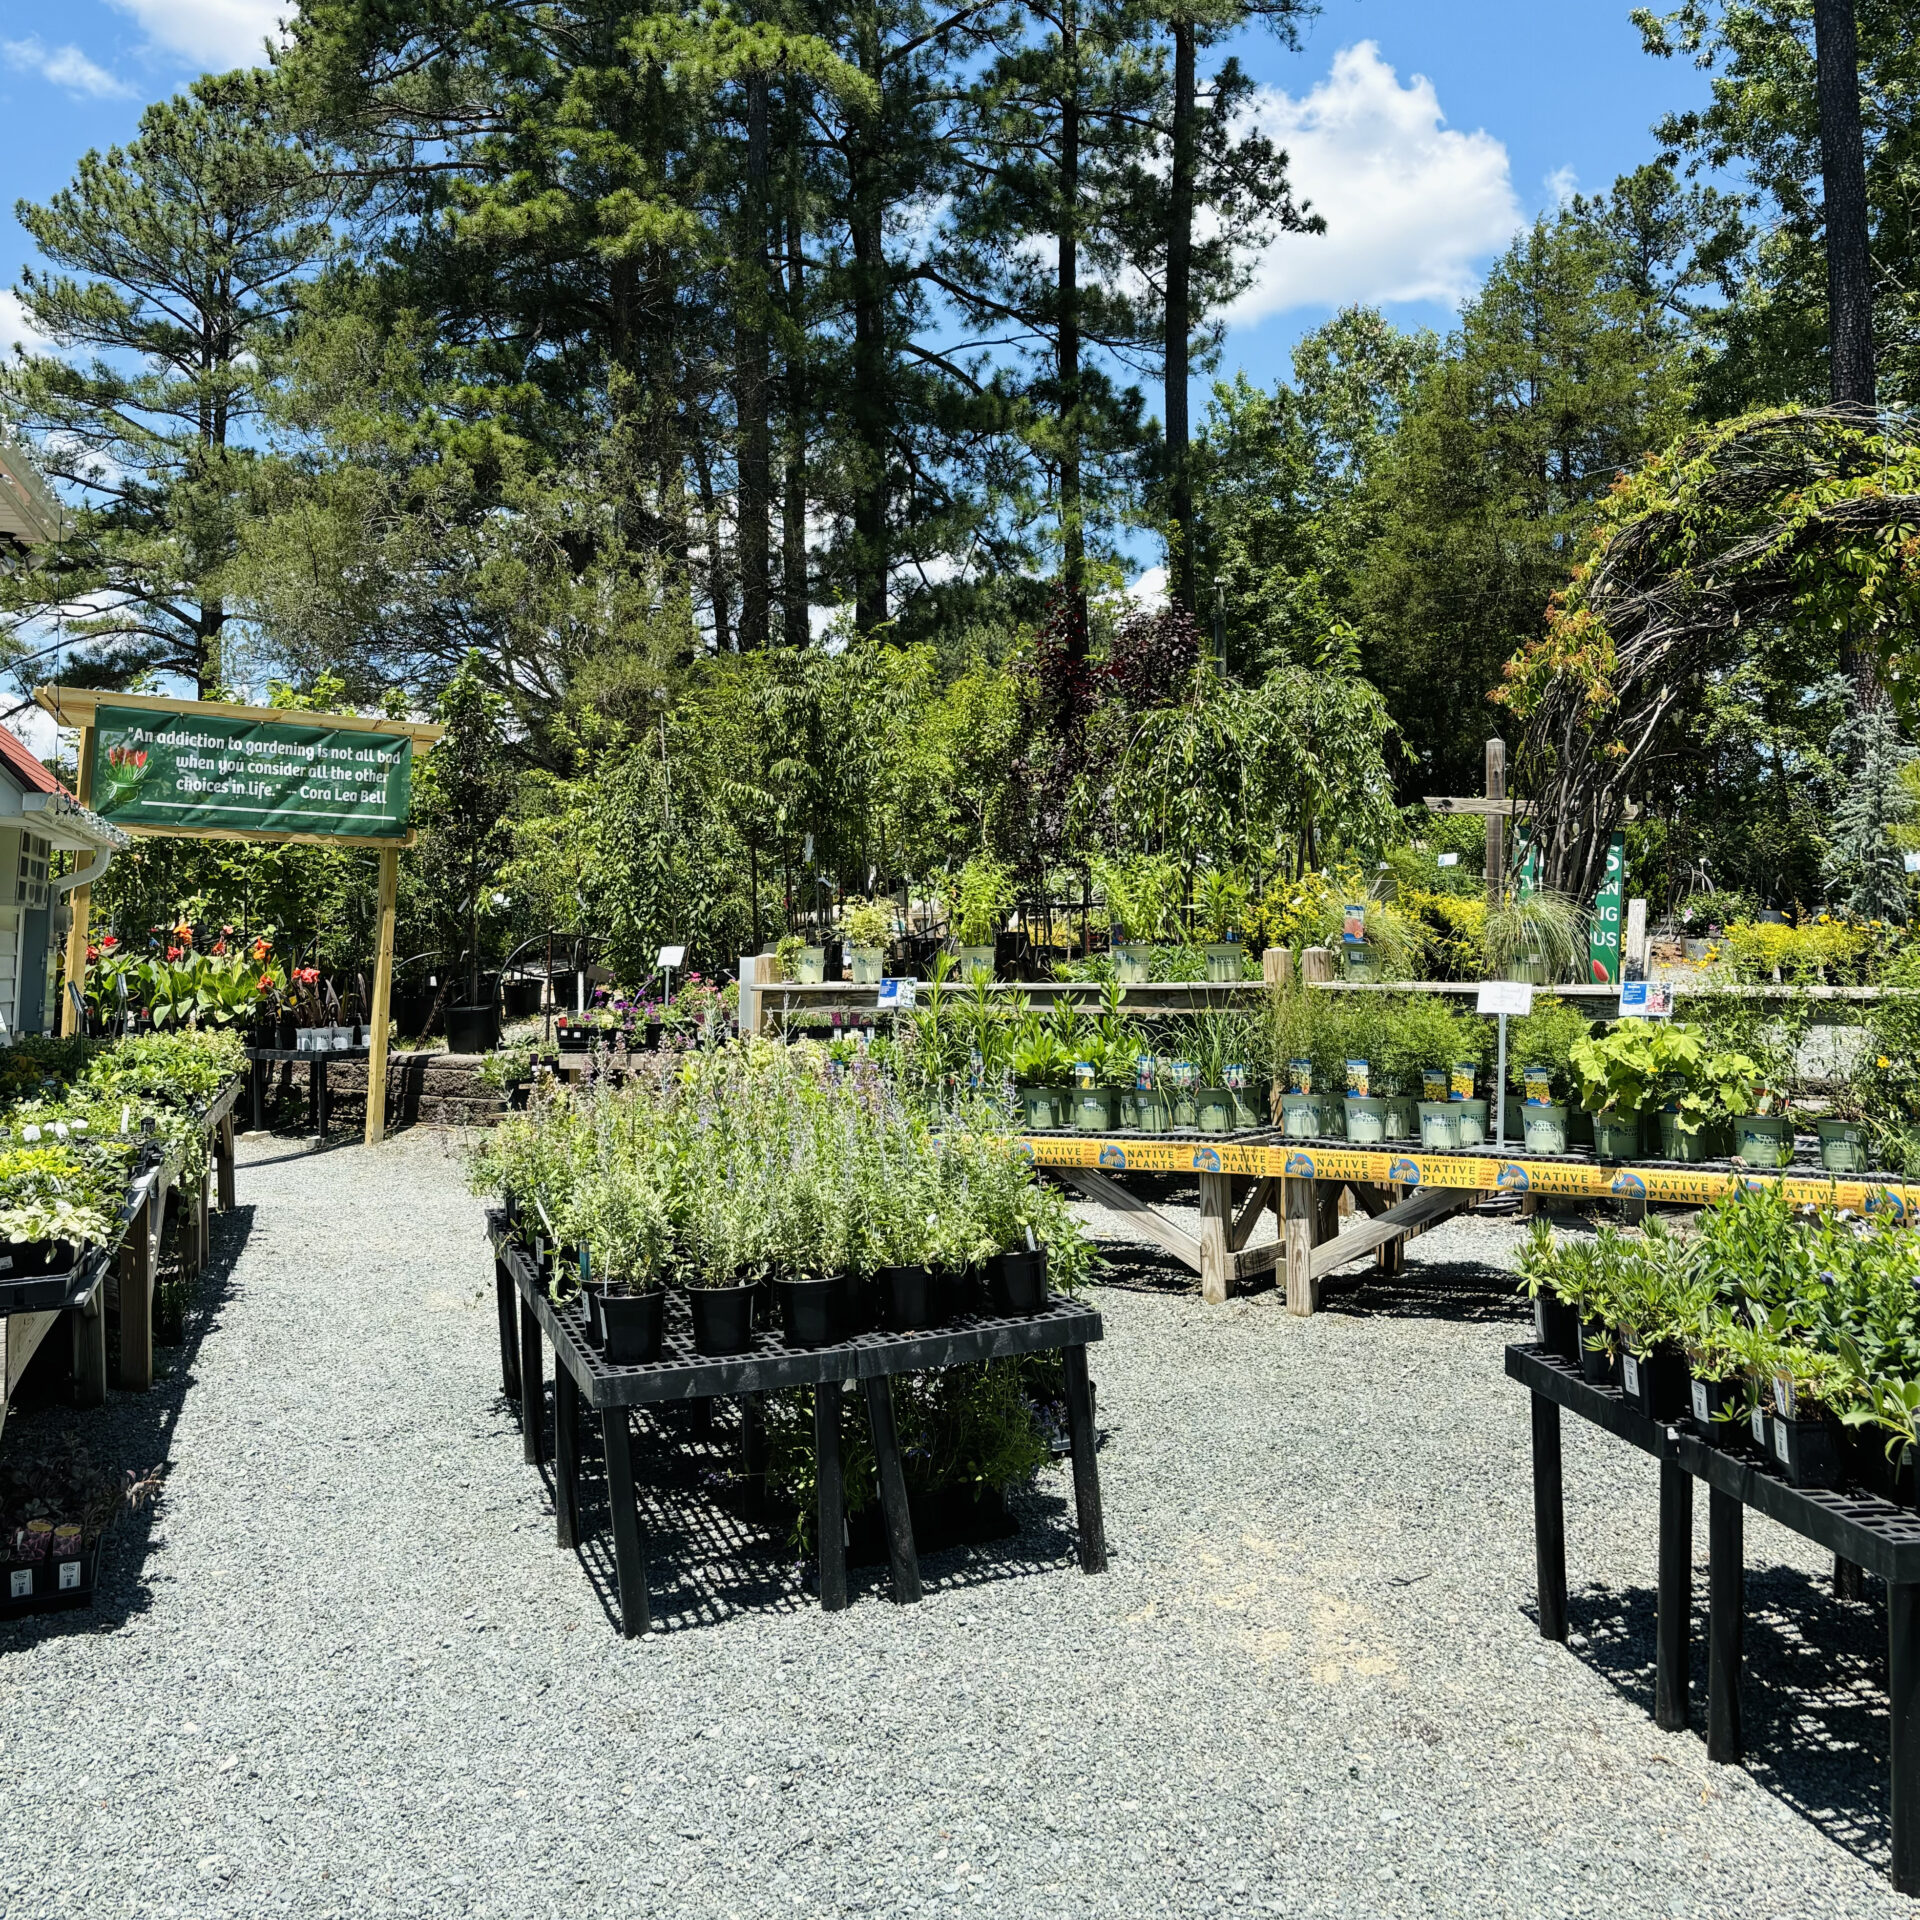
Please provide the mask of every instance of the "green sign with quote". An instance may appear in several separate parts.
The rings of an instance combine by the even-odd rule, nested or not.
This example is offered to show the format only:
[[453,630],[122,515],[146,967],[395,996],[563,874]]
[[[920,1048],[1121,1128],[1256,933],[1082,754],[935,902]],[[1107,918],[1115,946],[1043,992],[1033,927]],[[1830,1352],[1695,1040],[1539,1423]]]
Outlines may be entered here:
[[216,833],[254,832],[401,839],[407,834],[411,797],[412,739],[400,734],[110,706],[102,701],[94,716],[91,806],[102,816],[125,829],[167,828]]

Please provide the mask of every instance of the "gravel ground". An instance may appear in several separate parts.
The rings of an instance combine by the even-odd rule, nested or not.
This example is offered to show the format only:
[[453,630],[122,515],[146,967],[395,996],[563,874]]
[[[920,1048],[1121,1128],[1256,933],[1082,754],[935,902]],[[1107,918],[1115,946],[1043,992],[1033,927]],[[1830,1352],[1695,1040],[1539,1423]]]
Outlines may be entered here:
[[164,1497],[110,1539],[97,1611],[0,1626],[0,1912],[10,1915],[897,1915],[1725,1916],[1906,1915],[1884,1883],[1886,1726],[1877,1646],[1879,1602],[1840,1604],[1801,1542],[1750,1516],[1749,1768],[1709,1767],[1699,1736],[1659,1734],[1650,1722],[1655,1476],[1650,1462],[1573,1421],[1565,1438],[1575,1645],[1545,1647],[1533,1624],[1525,1398],[1501,1374],[1501,1346],[1522,1327],[1503,1274],[1518,1228],[1466,1221],[1417,1242],[1403,1281],[1339,1288],[1314,1320],[1289,1320],[1271,1292],[1207,1311],[1158,1257],[1117,1247],[1096,1362],[1111,1572],[1089,1580],[1074,1565],[1065,1474],[1046,1475],[1014,1540],[931,1558],[925,1604],[896,1609],[866,1571],[849,1612],[823,1616],[790,1566],[701,1497],[696,1472],[652,1515],[658,1635],[624,1643],[610,1626],[606,1551],[557,1552],[549,1502],[503,1402],[480,1216],[443,1144],[422,1135],[314,1156],[262,1138],[243,1143],[239,1213],[222,1222],[202,1309],[157,1392],[96,1414],[126,1465],[172,1464]]

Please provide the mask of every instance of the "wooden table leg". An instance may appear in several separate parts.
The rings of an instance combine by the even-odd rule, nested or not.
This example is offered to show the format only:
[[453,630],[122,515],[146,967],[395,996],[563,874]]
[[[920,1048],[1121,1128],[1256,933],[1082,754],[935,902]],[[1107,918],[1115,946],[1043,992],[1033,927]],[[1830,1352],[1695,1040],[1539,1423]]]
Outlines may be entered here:
[[519,1400],[521,1391],[518,1347],[515,1320],[517,1289],[504,1261],[496,1257],[495,1266],[497,1314],[503,1396],[511,1400]]
[[897,1603],[910,1604],[921,1600],[922,1588],[915,1547],[902,1458],[899,1447],[889,1379],[882,1374],[862,1381],[876,1457],[878,1484],[886,1532],[893,1593]]
[[81,1408],[95,1408],[105,1404],[107,1384],[106,1316],[104,1305],[104,1285],[96,1286],[88,1301],[71,1311],[73,1404]]
[[1661,1460],[1660,1473],[1655,1721],[1664,1730],[1682,1730],[1690,1724],[1690,1644],[1693,1494],[1693,1478],[1674,1461]]
[[834,1611],[848,1606],[844,1490],[841,1445],[842,1388],[840,1381],[822,1382],[814,1388],[814,1419],[817,1465],[817,1537],[820,1597],[823,1610]]
[[153,1216],[164,1207],[164,1195],[151,1190],[128,1228],[118,1256],[119,1328],[117,1383],[124,1391],[147,1391],[153,1380],[152,1314],[155,1270]]
[[203,1272],[211,1260],[211,1220],[209,1178],[204,1173],[196,1185],[191,1205],[192,1243],[192,1272],[197,1275]]
[[542,1341],[538,1320],[532,1307],[523,1300],[520,1306],[521,1380],[523,1384],[521,1411],[523,1430],[523,1457],[527,1464],[539,1465],[544,1457],[544,1403]]
[[1889,1660],[1891,1878],[1896,1891],[1909,1895],[1920,1894],[1920,1588],[1907,1583],[1889,1583],[1887,1608]]
[[251,1114],[251,1130],[255,1132],[263,1131],[265,1127],[265,1086],[271,1072],[271,1063],[256,1059],[250,1063],[249,1085]]
[[556,1546],[562,1549],[572,1549],[578,1544],[579,1400],[577,1388],[556,1345],[553,1384],[554,1434],[554,1492],[556,1523]]
[[1085,1345],[1065,1347],[1062,1356],[1068,1407],[1070,1440],[1081,1563],[1085,1573],[1101,1573],[1108,1568],[1097,1464],[1097,1436]]
[[1709,1568],[1708,1759],[1728,1765],[1740,1761],[1743,1749],[1740,1700],[1744,1598],[1743,1510],[1740,1500],[1715,1488],[1709,1488]]
[[317,1109],[317,1135],[323,1142],[328,1134],[330,1119],[330,1086],[328,1062],[324,1054],[315,1057],[314,1070],[317,1081],[316,1105]]
[[1537,1393],[1531,1396],[1533,1485],[1536,1538],[1536,1584],[1540,1632],[1543,1638],[1565,1643],[1568,1631],[1560,1415],[1559,1405]]
[[1231,1174],[1203,1172],[1198,1174],[1200,1205],[1201,1297],[1206,1304],[1224,1304],[1231,1291],[1233,1264],[1230,1242],[1233,1219]]
[[619,1407],[602,1410],[601,1418],[623,1635],[631,1637],[650,1630],[650,1601],[646,1578],[644,1533],[639,1518],[633,1463],[631,1426],[628,1409]]
[[1310,1316],[1316,1309],[1315,1286],[1311,1274],[1316,1204],[1315,1191],[1317,1183],[1313,1179],[1289,1175],[1282,1180],[1282,1230],[1284,1249],[1284,1274],[1287,1312],[1297,1316]]

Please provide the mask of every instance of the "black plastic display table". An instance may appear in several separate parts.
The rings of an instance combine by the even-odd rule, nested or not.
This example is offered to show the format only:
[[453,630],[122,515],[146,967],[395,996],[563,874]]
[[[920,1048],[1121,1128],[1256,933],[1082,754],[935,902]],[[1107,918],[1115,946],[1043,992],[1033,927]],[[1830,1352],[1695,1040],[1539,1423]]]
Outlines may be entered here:
[[1570,1362],[1534,1344],[1508,1346],[1505,1372],[1530,1390],[1539,1619],[1542,1637],[1565,1641],[1568,1627],[1559,1413],[1562,1406],[1658,1458],[1660,1474],[1655,1718],[1664,1729],[1688,1725],[1693,1479],[1705,1480],[1709,1491],[1708,1756],[1717,1763],[1735,1763],[1743,1756],[1740,1699],[1744,1602],[1744,1509],[1750,1507],[1888,1582],[1891,1880],[1901,1893],[1920,1894],[1920,1513],[1866,1492],[1793,1488],[1765,1455],[1738,1451],[1699,1432],[1689,1416],[1666,1426],[1642,1416],[1617,1389],[1588,1384]]
[[247,1048],[250,1064],[251,1119],[253,1131],[264,1130],[265,1075],[259,1068],[283,1062],[305,1062],[309,1064],[309,1111],[316,1136],[325,1139],[330,1113],[328,1070],[330,1062],[368,1062],[371,1049],[364,1047],[325,1051],[273,1048]]
[[503,1391],[521,1404],[525,1458],[536,1465],[545,1453],[539,1398],[544,1376],[543,1338],[554,1347],[555,1530],[561,1547],[578,1545],[579,1422],[583,1411],[598,1417],[605,1454],[622,1631],[630,1636],[650,1627],[645,1550],[636,1494],[630,1412],[634,1407],[813,1388],[817,1459],[819,1580],[822,1607],[834,1611],[848,1604],[840,1427],[843,1384],[859,1382],[871,1427],[894,1599],[906,1604],[921,1599],[921,1586],[890,1384],[892,1376],[1057,1350],[1063,1358],[1081,1563],[1088,1574],[1106,1570],[1087,1346],[1104,1333],[1099,1313],[1059,1296],[1033,1316],[968,1315],[943,1328],[905,1334],[873,1332],[827,1347],[795,1350],[770,1333],[756,1333],[752,1352],[720,1358],[696,1353],[685,1312],[669,1312],[661,1359],[643,1366],[612,1366],[589,1341],[580,1306],[551,1302],[530,1259],[506,1235],[504,1215],[490,1209],[487,1228],[494,1247]]

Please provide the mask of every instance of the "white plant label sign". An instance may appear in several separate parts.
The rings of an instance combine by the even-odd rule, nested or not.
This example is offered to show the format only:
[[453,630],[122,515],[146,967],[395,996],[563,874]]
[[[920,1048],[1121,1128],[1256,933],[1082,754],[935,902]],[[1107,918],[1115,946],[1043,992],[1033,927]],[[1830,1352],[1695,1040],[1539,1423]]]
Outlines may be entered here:
[[1490,981],[1479,984],[1477,1010],[1481,1015],[1510,1015],[1524,1017],[1532,1012],[1534,989],[1533,984],[1524,982]]

